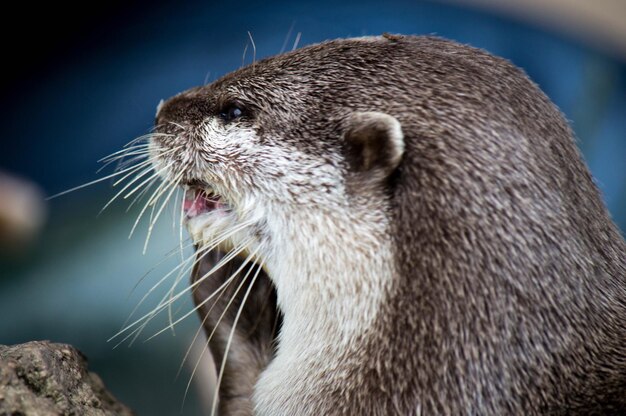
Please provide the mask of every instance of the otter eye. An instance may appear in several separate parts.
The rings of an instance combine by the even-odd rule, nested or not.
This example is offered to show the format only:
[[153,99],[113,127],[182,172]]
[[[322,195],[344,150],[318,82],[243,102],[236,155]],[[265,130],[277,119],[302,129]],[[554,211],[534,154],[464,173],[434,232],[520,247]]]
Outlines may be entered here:
[[240,117],[243,116],[243,111],[241,107],[235,104],[230,104],[222,109],[219,114],[220,118],[221,118],[225,121],[231,121]]

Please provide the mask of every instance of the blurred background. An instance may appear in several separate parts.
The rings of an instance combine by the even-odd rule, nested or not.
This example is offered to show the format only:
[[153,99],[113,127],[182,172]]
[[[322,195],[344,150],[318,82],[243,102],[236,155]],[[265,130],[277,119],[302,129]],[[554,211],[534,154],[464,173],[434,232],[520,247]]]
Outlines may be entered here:
[[[0,345],[44,339],[74,344],[88,356],[91,369],[100,374],[111,391],[140,415],[198,415],[207,413],[197,391],[207,387],[192,384],[183,405],[184,392],[197,358],[188,359],[179,378],[175,377],[200,322],[194,315],[172,330],[146,342],[147,337],[167,325],[167,316],[161,317],[130,346],[106,341],[118,331],[139,301],[163,275],[180,263],[180,255],[165,256],[179,244],[171,212],[160,218],[145,256],[142,252],[146,230],[146,220],[132,239],[126,239],[139,210],[133,206],[127,214],[128,201],[116,202],[98,217],[99,210],[115,193],[110,180],[46,202],[44,197],[112,173],[110,168],[97,175],[98,159],[120,149],[126,142],[149,131],[158,101],[193,86],[209,82],[241,66],[250,31],[256,45],[256,59],[296,47],[332,38],[386,33],[435,34],[475,46],[507,58],[524,69],[566,115],[578,137],[579,144],[617,224],[626,230],[626,4],[623,0],[429,1],[340,1],[290,2],[128,1],[68,9],[57,3],[37,7],[36,17],[25,2],[7,17],[22,26],[19,31],[2,26],[4,74],[0,82]],[[155,306],[165,291],[157,288],[141,311]],[[181,314],[192,308],[187,297],[176,313]],[[253,49],[249,45],[245,62],[251,62]]]

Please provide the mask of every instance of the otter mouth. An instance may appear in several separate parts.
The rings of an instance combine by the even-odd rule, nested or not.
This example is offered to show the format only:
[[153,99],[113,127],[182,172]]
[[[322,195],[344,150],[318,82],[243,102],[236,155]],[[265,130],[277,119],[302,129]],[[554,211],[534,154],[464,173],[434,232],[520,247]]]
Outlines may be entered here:
[[222,197],[211,190],[192,186],[186,189],[183,207],[185,218],[189,220],[199,216],[217,211],[224,211],[228,209],[228,206],[225,202]]

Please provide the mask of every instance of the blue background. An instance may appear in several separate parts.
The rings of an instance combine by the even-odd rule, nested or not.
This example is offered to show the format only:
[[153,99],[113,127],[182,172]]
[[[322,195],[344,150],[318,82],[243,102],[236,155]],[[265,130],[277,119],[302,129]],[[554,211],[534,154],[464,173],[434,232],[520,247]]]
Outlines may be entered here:
[[[84,13],[84,19],[28,20],[42,33],[40,40],[28,45],[32,49],[8,65],[9,76],[2,80],[0,106],[0,169],[30,179],[49,195],[97,178],[97,160],[150,129],[158,101],[190,87],[210,81],[241,66],[249,30],[256,42],[256,59],[279,52],[292,25],[289,50],[297,33],[302,32],[300,46],[333,38],[383,33],[434,34],[476,46],[507,58],[524,69],[570,119],[586,159],[602,191],[612,215],[623,231],[626,227],[626,63],[618,57],[583,45],[574,39],[521,22],[467,8],[422,1],[393,1],[383,2],[322,0],[313,3],[279,2],[211,2],[111,3],[105,8]],[[171,215],[160,221],[147,254],[141,255],[145,226],[132,240],[125,239],[138,212],[125,213],[125,202],[118,203],[97,219],[98,211],[115,192],[108,181],[49,202],[47,226],[33,248],[23,256],[5,255],[0,259],[0,344],[12,344],[40,338],[75,344],[90,358],[90,364],[116,396],[143,415],[179,415],[190,372],[185,372],[176,380],[177,369],[199,323],[195,317],[189,319],[171,336],[169,332],[145,343],[148,333],[130,348],[106,342],[120,327],[139,300],[157,280],[178,263],[175,255],[155,270],[132,292],[133,286],[177,244],[178,231],[173,229]],[[202,413],[195,390],[192,386],[181,414],[190,415]],[[160,318],[154,329],[165,327],[167,318]],[[11,45],[5,54],[24,52]],[[251,63],[253,49],[249,47],[245,62]],[[146,304],[156,306],[158,295]],[[192,307],[187,300],[182,313]]]

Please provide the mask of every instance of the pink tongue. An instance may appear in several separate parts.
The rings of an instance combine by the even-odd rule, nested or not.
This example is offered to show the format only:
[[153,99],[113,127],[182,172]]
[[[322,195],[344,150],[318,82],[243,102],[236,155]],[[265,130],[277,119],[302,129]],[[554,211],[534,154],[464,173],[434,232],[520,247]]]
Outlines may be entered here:
[[190,214],[195,214],[199,207],[202,202],[202,195],[194,189],[187,189],[185,193],[184,205],[184,209],[185,213]]
[[187,217],[193,217],[203,213],[208,212],[215,209],[219,206],[219,202],[207,198],[207,195],[203,192],[193,189],[188,189],[185,193],[185,197],[183,207],[185,213]]

